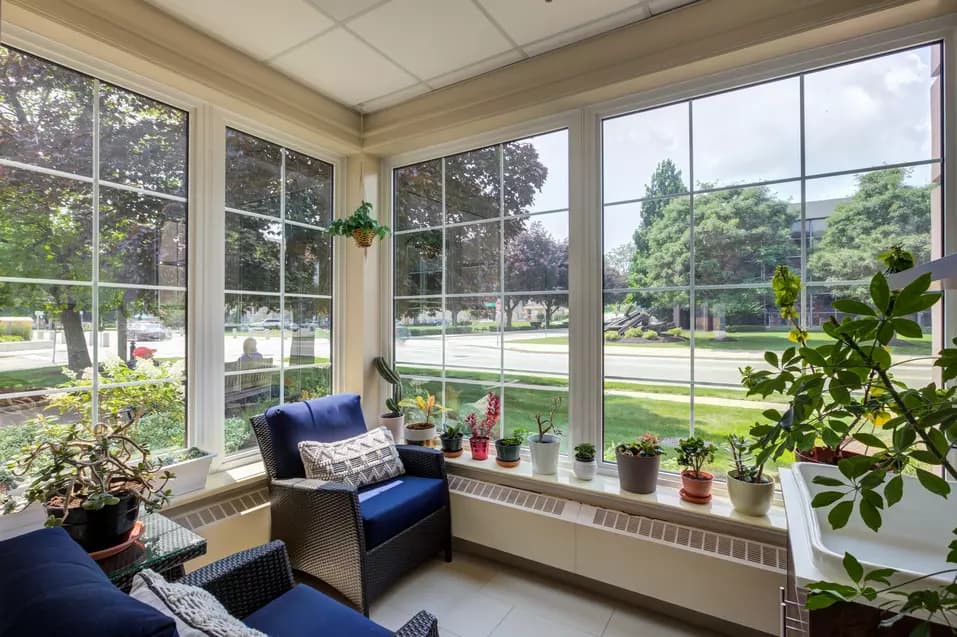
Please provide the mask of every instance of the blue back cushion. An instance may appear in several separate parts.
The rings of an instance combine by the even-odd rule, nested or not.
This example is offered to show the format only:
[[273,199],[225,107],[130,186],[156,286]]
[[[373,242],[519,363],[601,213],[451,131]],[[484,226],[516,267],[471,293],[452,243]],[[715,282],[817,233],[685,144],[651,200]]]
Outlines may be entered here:
[[297,444],[304,441],[332,442],[365,433],[366,427],[360,404],[360,397],[356,394],[337,394],[313,400],[285,404],[268,409],[265,413],[277,466],[277,478],[282,479],[306,477]]
[[103,571],[62,528],[46,528],[0,542],[0,626],[0,637],[22,637],[28,635],[41,635],[45,637],[172,637],[176,635],[175,622],[158,611],[128,596],[111,583]]

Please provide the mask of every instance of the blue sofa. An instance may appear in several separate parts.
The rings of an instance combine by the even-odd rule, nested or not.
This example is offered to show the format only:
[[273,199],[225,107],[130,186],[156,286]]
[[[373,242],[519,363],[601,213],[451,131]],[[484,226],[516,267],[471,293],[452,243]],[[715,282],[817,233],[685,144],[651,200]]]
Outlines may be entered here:
[[[49,637],[174,637],[177,633],[174,620],[125,594],[113,585],[102,570],[62,528],[47,528],[0,542],[0,637],[44,636]],[[439,637],[435,618],[423,611],[395,633],[378,625],[354,610],[307,586],[294,583],[288,558],[282,542],[272,542],[216,562],[187,575],[181,582],[202,587],[214,594],[230,613],[271,637]]]

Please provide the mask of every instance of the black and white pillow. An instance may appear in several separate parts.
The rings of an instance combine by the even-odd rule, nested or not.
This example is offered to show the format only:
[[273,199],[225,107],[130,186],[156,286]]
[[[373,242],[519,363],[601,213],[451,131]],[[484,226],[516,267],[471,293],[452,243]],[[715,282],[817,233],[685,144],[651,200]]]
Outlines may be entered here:
[[347,439],[327,443],[312,441],[299,442],[299,449],[307,478],[343,482],[359,487],[384,481],[404,474],[405,470],[394,443],[393,437],[387,428],[381,427]]
[[174,619],[179,637],[268,637],[263,633],[247,626],[231,615],[212,594],[201,588],[188,585],[168,582],[160,575],[148,569],[137,574],[134,578],[130,596],[156,609]]

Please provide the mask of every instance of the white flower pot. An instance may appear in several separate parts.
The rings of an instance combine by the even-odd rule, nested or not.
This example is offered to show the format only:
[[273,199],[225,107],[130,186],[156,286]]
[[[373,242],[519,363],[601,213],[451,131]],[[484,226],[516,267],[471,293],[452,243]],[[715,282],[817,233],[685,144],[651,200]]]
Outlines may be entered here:
[[589,481],[593,479],[597,470],[597,461],[593,460],[586,462],[575,459],[573,465],[574,475],[579,479],[585,481]]
[[558,460],[560,449],[560,437],[549,434],[545,434],[544,441],[539,441],[539,434],[533,434],[528,438],[532,465],[532,470],[534,474],[548,475],[553,475],[557,473]]
[[395,444],[400,444],[403,438],[405,419],[404,415],[392,416],[389,414],[381,414],[378,419],[378,424],[387,428],[392,435]]
[[413,429],[408,426],[404,427],[404,435],[406,442],[421,444],[431,440],[436,437],[436,427],[432,426],[422,429]]
[[765,516],[772,506],[775,484],[771,476],[765,476],[767,482],[757,483],[751,483],[736,479],[737,471],[730,471],[728,475],[727,488],[734,510],[745,515],[759,517]]
[[212,460],[216,454],[208,454],[202,457],[187,460],[162,467],[161,471],[168,471],[176,476],[168,481],[167,488],[171,490],[174,497],[205,488]]

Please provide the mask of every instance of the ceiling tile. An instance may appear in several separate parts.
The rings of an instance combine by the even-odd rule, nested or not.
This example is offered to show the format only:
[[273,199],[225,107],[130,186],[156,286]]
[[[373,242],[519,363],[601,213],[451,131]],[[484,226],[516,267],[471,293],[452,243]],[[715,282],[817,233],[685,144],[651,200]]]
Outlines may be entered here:
[[333,26],[333,22],[305,0],[271,0],[267,3],[260,0],[149,0],[153,5],[198,29],[258,59],[267,59]]
[[506,32],[520,45],[543,39],[639,4],[639,0],[589,0],[559,1],[547,3],[539,0],[478,0],[481,4]]
[[464,67],[508,50],[512,45],[470,0],[393,0],[349,22],[349,28],[407,69],[421,78],[434,77]]
[[569,30],[554,36],[523,45],[523,50],[530,55],[536,55],[598,35],[633,22],[648,18],[651,14],[647,6],[642,4],[589,23],[583,26]]
[[369,113],[398,104],[423,94],[429,92],[430,88],[427,84],[419,83],[391,94],[382,96],[357,105],[362,112]]
[[271,64],[276,68],[329,96],[349,105],[356,105],[400,90],[416,83],[415,79],[352,34],[339,27],[272,60]]
[[698,0],[649,0],[648,4],[649,8],[653,14],[657,14],[686,5],[693,3]]
[[340,21],[345,20],[377,4],[380,4],[384,0],[309,0],[316,6],[333,18]]
[[433,88],[438,88],[450,85],[485,73],[518,61],[525,58],[519,51],[513,49],[504,53],[485,60],[476,64],[459,69],[450,73],[426,80],[426,83]]

